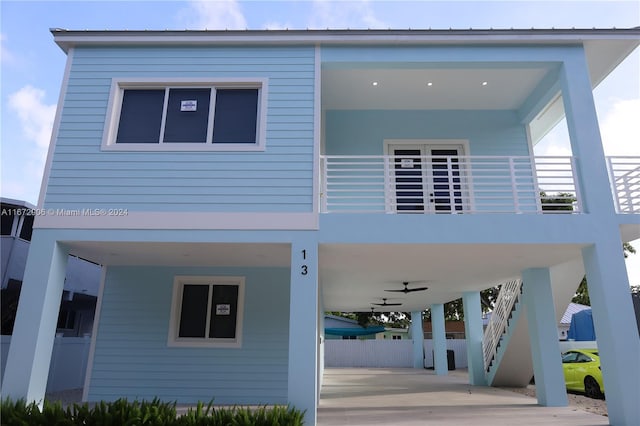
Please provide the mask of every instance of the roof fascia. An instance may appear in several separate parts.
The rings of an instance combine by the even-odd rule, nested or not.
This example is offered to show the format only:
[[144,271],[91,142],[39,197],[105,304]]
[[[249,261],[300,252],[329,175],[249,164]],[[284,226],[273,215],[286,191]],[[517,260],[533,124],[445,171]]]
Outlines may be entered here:
[[518,30],[512,29],[466,30],[285,30],[209,31],[205,30],[163,31],[121,31],[115,30],[91,31],[68,30],[57,28],[50,29],[55,41],[66,53],[71,47],[79,45],[129,45],[205,44],[214,45],[264,44],[435,44],[563,44],[572,43],[579,44],[589,40],[637,40],[640,44],[640,27],[621,29],[584,29]]
[[28,210],[32,210],[36,209],[36,206],[26,201],[22,200],[15,199],[3,197],[0,198],[0,203],[28,209]]

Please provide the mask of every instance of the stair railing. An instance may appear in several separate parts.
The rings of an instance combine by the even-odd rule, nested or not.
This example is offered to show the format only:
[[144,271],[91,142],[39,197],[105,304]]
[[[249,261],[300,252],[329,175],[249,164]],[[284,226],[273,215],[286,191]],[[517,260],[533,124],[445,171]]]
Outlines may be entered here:
[[496,354],[499,343],[502,337],[506,332],[509,318],[521,292],[522,282],[519,280],[513,280],[502,284],[490,319],[484,332],[483,343],[484,363],[485,371],[488,371]]

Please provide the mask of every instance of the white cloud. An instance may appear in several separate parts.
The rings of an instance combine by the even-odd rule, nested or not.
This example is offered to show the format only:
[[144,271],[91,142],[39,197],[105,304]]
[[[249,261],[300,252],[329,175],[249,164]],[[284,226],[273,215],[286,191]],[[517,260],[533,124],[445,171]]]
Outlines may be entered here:
[[[640,145],[637,140],[640,133],[640,99],[618,99],[609,101],[606,110],[600,113],[600,126],[603,148],[607,156],[640,156]],[[571,155],[571,151],[566,123],[564,119],[536,145],[535,154],[541,156],[562,156]]]
[[17,140],[6,141],[2,149],[4,153],[10,152],[12,157],[20,164],[3,164],[2,192],[4,196],[35,202],[40,186],[53,125],[56,108],[56,104],[48,105],[44,102],[45,92],[28,84],[8,97],[8,109],[16,114],[24,137],[23,141]]
[[7,38],[4,33],[0,33],[0,62],[5,65],[10,64],[14,64],[17,62],[17,58],[6,46],[6,42]]
[[623,155],[640,155],[640,145],[638,139],[640,135],[640,99],[629,99],[627,100],[618,100],[614,102],[611,108],[604,113],[600,124],[603,145],[606,155],[610,156]]
[[312,15],[310,20],[309,27],[313,29],[331,29],[386,28],[389,27],[376,17],[371,7],[369,0],[351,0],[347,1],[327,0],[313,0]]
[[56,109],[56,105],[46,105],[43,101],[45,94],[43,90],[27,85],[9,96],[9,107],[18,115],[23,132],[28,139],[35,142],[38,149],[45,155],[50,141],[52,128]]
[[239,5],[237,0],[197,0],[189,2],[189,9],[183,11],[182,17],[188,29],[243,30],[247,28],[247,23]]

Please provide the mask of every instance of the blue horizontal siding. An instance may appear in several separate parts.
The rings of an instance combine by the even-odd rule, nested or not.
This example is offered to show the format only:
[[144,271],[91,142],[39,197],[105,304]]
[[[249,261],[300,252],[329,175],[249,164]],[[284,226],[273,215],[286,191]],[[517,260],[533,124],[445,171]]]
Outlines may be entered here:
[[529,155],[529,151],[525,127],[521,124],[515,111],[497,111],[491,110],[469,111],[420,110],[359,110],[355,111],[339,110],[332,110],[326,112],[326,155],[383,155],[385,139],[468,139],[471,152],[466,155]]
[[[334,110],[326,112],[326,140],[325,145],[327,155],[384,155],[384,140],[468,140],[470,152],[464,154],[475,156],[529,156],[529,147],[525,127],[521,124],[516,111],[492,110],[481,110],[477,111],[463,110],[450,111],[444,110],[415,110],[393,111],[367,110],[348,111],[344,110]],[[505,192],[510,189],[508,176],[503,179],[481,180],[483,165],[474,165],[471,170],[471,179],[475,179],[472,187],[482,199],[477,203],[489,203],[492,210],[514,211],[514,198],[510,192]],[[353,189],[339,194],[345,197],[360,197],[360,202],[370,201],[373,205],[384,196],[384,192],[372,192],[364,193],[358,188],[352,188],[342,185],[340,190]],[[536,192],[532,183],[528,189],[534,196],[526,197],[528,202],[533,202]],[[329,207],[339,211],[341,206],[329,203]],[[476,207],[479,211],[488,208],[481,205]],[[342,183],[334,177],[333,184]],[[496,171],[491,171],[491,175],[496,175]]]
[[[89,47],[75,49],[68,81],[45,200],[46,207],[72,209],[87,207],[118,208],[147,211],[278,212],[311,212],[313,207],[314,76],[315,52],[312,46],[189,47],[185,46],[135,47]],[[266,150],[259,152],[127,152],[101,151],[101,146],[112,78],[197,78],[230,79],[242,77],[267,78]]]
[[[89,389],[89,400],[113,400],[121,397],[147,399],[158,397],[165,400],[187,403],[213,400],[219,404],[287,404],[289,289],[290,271],[286,268],[230,268],[110,267],[107,271]],[[246,277],[242,348],[237,349],[223,349],[168,347],[167,341],[174,275],[229,275]]]

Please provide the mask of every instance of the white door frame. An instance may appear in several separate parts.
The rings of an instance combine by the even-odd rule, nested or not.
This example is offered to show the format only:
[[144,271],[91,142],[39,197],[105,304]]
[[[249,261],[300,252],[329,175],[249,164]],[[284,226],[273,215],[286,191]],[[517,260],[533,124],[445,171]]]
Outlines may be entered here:
[[[420,149],[424,156],[429,156],[426,149],[458,149],[461,157],[468,156],[470,151],[469,145],[469,141],[464,139],[383,139],[384,155],[389,156],[393,156],[393,149]],[[460,160],[460,164],[463,199],[461,212],[472,210],[472,200],[468,189],[469,185],[468,179],[470,168],[465,160]],[[395,197],[395,188],[391,179],[393,176],[393,166],[389,163],[386,175],[389,180],[389,184],[385,185],[386,211],[390,213],[398,213]],[[435,211],[428,199],[428,192],[432,189],[426,186],[431,185],[432,176],[427,176],[426,169],[423,169],[423,179],[426,184],[424,190],[424,213],[434,213]],[[450,214],[456,214],[456,210],[451,210]]]

